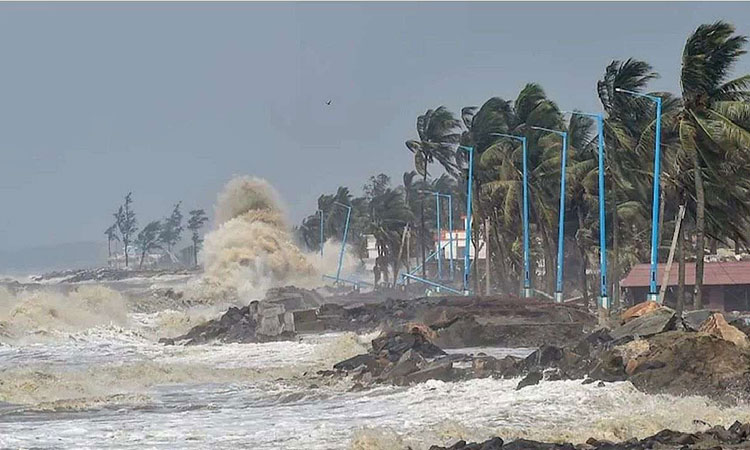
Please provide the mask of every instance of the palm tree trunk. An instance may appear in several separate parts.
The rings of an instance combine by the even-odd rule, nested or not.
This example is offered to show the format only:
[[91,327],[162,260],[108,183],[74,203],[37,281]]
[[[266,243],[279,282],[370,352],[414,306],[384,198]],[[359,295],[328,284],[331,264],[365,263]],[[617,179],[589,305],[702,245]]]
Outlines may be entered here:
[[696,200],[696,256],[695,279],[693,305],[694,309],[701,309],[703,304],[702,299],[704,264],[705,240],[705,194],[701,169],[697,151],[692,152]]
[[[424,211],[425,207],[425,203],[424,194],[421,194],[420,211],[421,220],[420,235],[420,241],[422,264],[422,278],[425,279],[427,278],[426,273],[426,251],[425,244],[426,236]],[[426,188],[426,181],[427,177],[426,172],[423,176],[423,189]]]
[[612,250],[612,271],[613,287],[612,291],[613,303],[613,309],[616,310],[620,307],[620,278],[619,255],[619,235],[618,208],[616,194],[614,203],[613,201],[612,226],[612,237],[613,241]]
[[486,283],[485,290],[485,294],[489,296],[491,288],[490,267],[490,259],[491,255],[490,248],[490,235],[488,225],[488,219],[484,218],[484,233],[486,250],[485,251],[485,279]]
[[[576,239],[580,254],[581,260],[581,287],[584,305],[584,308],[589,309],[590,303],[587,280],[587,257],[585,247],[580,239]],[[583,214],[580,208],[577,208],[577,212],[579,231],[583,229],[584,223]]]
[[685,254],[684,245],[684,228],[682,225],[679,230],[678,241],[678,285],[676,305],[676,313],[679,318],[681,316],[684,309],[685,291],[685,261],[684,252]]

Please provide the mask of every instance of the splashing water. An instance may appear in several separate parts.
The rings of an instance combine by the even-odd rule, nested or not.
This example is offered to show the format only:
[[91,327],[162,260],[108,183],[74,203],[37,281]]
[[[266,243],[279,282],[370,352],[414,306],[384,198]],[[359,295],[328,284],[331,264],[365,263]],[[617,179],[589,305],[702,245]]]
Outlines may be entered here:
[[[305,253],[294,244],[288,227],[284,220],[278,194],[267,181],[255,177],[244,176],[231,179],[218,196],[215,207],[216,223],[214,229],[207,234],[203,252],[205,275],[203,282],[204,296],[225,298],[233,293],[242,299],[261,297],[268,288],[291,284],[301,287],[316,287],[323,284],[322,275],[335,273],[338,262],[340,244],[332,241],[326,243],[323,259],[316,253]],[[358,263],[350,249],[346,249],[343,268],[348,274]]]

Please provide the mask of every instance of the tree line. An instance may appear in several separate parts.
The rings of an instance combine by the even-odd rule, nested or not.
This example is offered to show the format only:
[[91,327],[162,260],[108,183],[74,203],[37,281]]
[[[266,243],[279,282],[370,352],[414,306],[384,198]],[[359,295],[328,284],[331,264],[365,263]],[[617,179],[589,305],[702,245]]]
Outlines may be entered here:
[[[134,247],[139,251],[139,268],[142,267],[146,255],[155,250],[161,250],[174,261],[173,248],[182,240],[182,234],[185,229],[181,207],[182,202],[177,202],[168,216],[162,220],[154,220],[147,223],[143,228],[139,230],[136,216],[133,206],[132,191],[124,197],[123,203],[114,214],[114,223],[107,228],[104,233],[108,241],[109,258],[112,258],[112,242],[121,242],[123,247],[125,266],[129,268],[130,250]],[[198,265],[197,257],[200,246],[203,240],[200,230],[209,219],[203,209],[195,209],[190,211],[186,226],[191,233],[193,264]]]
[[[474,245],[486,244],[488,257],[482,287],[478,265],[474,265],[474,290],[516,291],[523,279],[522,210],[522,152],[520,143],[496,137],[493,132],[526,136],[528,151],[532,272],[536,289],[553,292],[554,281],[561,156],[561,138],[532,126],[568,132],[565,239],[566,243],[565,264],[568,286],[580,291],[587,305],[591,298],[589,277],[596,270],[599,250],[597,131],[590,117],[564,114],[538,83],[528,83],[513,100],[494,96],[481,105],[463,107],[458,115],[442,106],[428,110],[416,119],[417,138],[405,141],[414,158],[414,171],[405,172],[402,185],[393,188],[385,175],[373,177],[365,188],[365,196],[354,198],[345,186],[318,199],[318,209],[325,213],[324,237],[340,237],[345,211],[335,207],[335,201],[353,206],[352,235],[369,234],[375,235],[379,252],[396,275],[400,266],[408,266],[407,252],[417,250],[424,261],[426,249],[434,245],[424,222],[434,216],[428,198],[417,191],[430,190],[452,193],[457,211],[466,211],[467,153],[459,145],[474,148],[473,207]],[[610,267],[614,307],[619,304],[619,280],[634,263],[648,260],[656,121],[653,101],[617,92],[621,89],[662,97],[660,236],[671,236],[680,204],[687,208],[677,245],[679,287],[677,294],[678,308],[691,294],[694,307],[702,307],[704,257],[708,246],[734,243],[737,252],[750,238],[750,75],[732,76],[732,68],[747,50],[748,37],[737,34],[733,25],[720,21],[699,26],[687,39],[683,50],[678,93],[648,91],[649,84],[659,76],[648,62],[635,59],[615,60],[605,67],[595,88],[602,107],[604,122],[607,232],[607,256]],[[318,215],[313,214],[304,219],[298,231],[308,248],[317,248]],[[688,259],[696,261],[696,282],[692,293],[685,292],[685,263]],[[435,178],[429,171],[437,165],[445,174]]]

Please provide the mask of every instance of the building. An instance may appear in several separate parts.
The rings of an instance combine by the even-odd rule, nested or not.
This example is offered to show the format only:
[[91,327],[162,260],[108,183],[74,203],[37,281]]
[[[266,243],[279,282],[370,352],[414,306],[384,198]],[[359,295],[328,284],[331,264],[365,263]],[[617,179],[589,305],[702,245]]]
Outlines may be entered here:
[[[704,268],[704,279],[703,303],[706,308],[728,311],[750,311],[750,261],[717,261],[715,262],[706,262]],[[632,268],[630,272],[620,283],[624,296],[632,302],[637,303],[645,300],[649,289],[650,264],[638,264]],[[665,304],[675,304],[678,281],[678,264],[674,262],[669,275],[668,287],[665,297]],[[695,262],[685,263],[686,304],[692,302],[693,289],[695,282]],[[657,270],[657,281],[661,283],[666,264],[659,264]]]

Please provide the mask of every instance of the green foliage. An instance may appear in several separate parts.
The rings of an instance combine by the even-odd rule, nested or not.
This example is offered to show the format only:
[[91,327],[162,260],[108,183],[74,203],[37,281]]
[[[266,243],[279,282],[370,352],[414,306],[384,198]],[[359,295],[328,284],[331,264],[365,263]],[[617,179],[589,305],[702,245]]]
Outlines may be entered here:
[[152,250],[160,248],[159,240],[159,236],[161,229],[161,222],[157,220],[148,223],[138,234],[135,243],[140,250],[141,253],[139,267],[142,267],[145,255]]
[[180,210],[181,202],[179,202],[174,205],[171,215],[165,219],[161,227],[159,237],[159,241],[166,246],[168,251],[171,252],[172,248],[180,241],[183,229],[182,222],[183,216]]
[[132,192],[129,192],[125,197],[123,205],[119,207],[118,211],[114,215],[116,224],[122,240],[124,248],[126,267],[129,267],[129,256],[128,251],[134,235],[137,231],[137,222],[135,214],[132,208]]
[[197,209],[189,211],[189,217],[187,227],[191,232],[191,238],[193,245],[193,251],[194,263],[197,267],[198,262],[197,257],[198,251],[203,241],[200,231],[208,220],[208,217],[203,209]]

